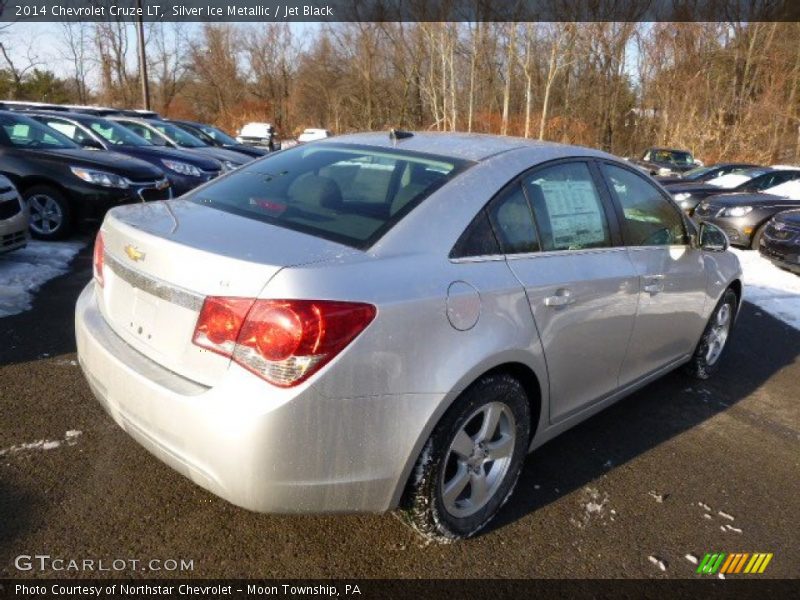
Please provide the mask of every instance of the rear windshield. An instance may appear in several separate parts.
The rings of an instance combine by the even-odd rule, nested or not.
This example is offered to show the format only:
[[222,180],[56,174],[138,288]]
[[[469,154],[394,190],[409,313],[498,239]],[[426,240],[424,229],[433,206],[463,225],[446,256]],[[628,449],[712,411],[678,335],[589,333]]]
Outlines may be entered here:
[[251,163],[232,174],[200,189],[190,195],[192,201],[251,218],[256,219],[358,248],[368,248],[425,198],[471,164],[467,161],[396,150],[382,150],[367,146],[326,144],[320,145],[299,146]]

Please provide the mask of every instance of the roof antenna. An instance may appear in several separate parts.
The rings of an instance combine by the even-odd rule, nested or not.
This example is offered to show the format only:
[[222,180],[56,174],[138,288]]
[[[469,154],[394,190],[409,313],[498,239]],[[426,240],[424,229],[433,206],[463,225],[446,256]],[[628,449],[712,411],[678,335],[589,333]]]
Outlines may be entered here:
[[414,133],[405,130],[392,128],[389,132],[389,137],[392,141],[396,142],[399,140],[405,139],[413,137]]

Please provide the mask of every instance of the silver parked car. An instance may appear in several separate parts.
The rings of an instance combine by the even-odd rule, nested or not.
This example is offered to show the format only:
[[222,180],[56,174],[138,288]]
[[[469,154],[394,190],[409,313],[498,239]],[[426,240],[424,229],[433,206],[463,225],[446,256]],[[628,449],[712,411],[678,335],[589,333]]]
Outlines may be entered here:
[[403,511],[411,525],[428,537],[444,540],[474,535],[495,515],[512,491],[527,452],[679,365],[703,379],[717,368],[741,300],[741,269],[722,232],[710,225],[697,231],[663,189],[632,165],[596,150],[501,137],[397,133],[345,136],[298,147],[261,159],[173,201],[115,208],[106,217],[95,246],[95,280],[82,292],[75,313],[80,362],[94,393],[115,421],[152,453],[201,486],[239,506],[269,512]]
[[29,241],[28,224],[28,210],[12,181],[0,174],[0,254],[25,247]]

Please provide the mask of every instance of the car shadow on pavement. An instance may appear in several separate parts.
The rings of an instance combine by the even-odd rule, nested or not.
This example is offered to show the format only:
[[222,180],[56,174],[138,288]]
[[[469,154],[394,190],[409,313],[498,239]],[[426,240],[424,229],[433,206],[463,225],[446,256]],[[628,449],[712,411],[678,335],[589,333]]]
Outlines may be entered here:
[[74,331],[74,310],[77,299],[82,289],[92,278],[92,245],[88,244],[74,258],[67,273],[49,280],[36,292],[31,310],[0,319],[0,339],[4,340],[0,348],[0,367],[25,362],[72,353],[76,351]]
[[686,375],[679,369],[659,379],[544,445],[528,457],[515,491],[506,505],[487,528],[487,532],[504,527],[574,491],[585,486],[617,467],[726,410],[758,389],[776,373],[794,362],[800,352],[800,331],[773,317],[752,304],[745,302],[718,371],[708,381],[698,381]]
[[[26,490],[11,484],[6,480],[0,480],[0,560],[10,559],[6,554],[16,537],[28,531],[32,523],[36,522],[37,518],[36,504],[34,496]],[[4,563],[4,567],[9,566]]]

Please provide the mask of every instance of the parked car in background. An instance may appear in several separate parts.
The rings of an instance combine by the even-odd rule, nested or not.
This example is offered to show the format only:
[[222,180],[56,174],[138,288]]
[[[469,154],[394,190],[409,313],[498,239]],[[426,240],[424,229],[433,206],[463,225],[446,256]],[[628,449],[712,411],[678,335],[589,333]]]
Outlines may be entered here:
[[164,120],[151,120],[120,116],[110,116],[109,119],[119,123],[155,145],[184,150],[215,159],[221,163],[223,173],[235,169],[252,160],[252,157],[226,149],[211,146],[176,125]]
[[266,147],[270,151],[281,150],[281,144],[278,138],[276,129],[272,124],[262,122],[252,122],[244,125],[236,137],[237,142],[249,145]]
[[[489,522],[512,493],[527,452],[682,364],[693,377],[707,378],[718,368],[741,301],[741,269],[722,232],[708,224],[697,230],[659,185],[630,165],[601,151],[494,136],[405,133],[403,137],[371,134],[338,137],[278,152],[151,211],[122,206],[108,214],[94,246],[94,280],[85,288],[76,305],[76,333],[79,361],[96,396],[112,418],[153,454],[210,491],[240,506],[263,512],[379,512],[401,507],[406,521],[428,538],[445,541],[474,535]],[[137,309],[139,301],[159,308],[150,312]]]
[[58,131],[84,148],[113,151],[146,161],[163,170],[170,182],[174,196],[179,196],[221,174],[222,165],[215,159],[179,149],[154,145],[117,122],[89,114],[31,111],[26,115]]
[[18,112],[1,111],[0,116],[0,172],[11,180],[22,196],[29,210],[30,229],[34,236],[45,239],[56,239],[66,237],[79,221],[100,220],[108,209],[121,204],[171,198],[170,185],[162,170],[146,162],[113,152],[101,152],[84,149],[62,134]]
[[28,210],[16,188],[7,177],[0,175],[0,254],[12,251],[26,246],[29,238]]
[[734,171],[705,182],[695,183],[683,183],[669,184],[665,186],[679,205],[688,215],[692,216],[697,206],[703,199],[723,193],[757,193],[780,184],[800,177],[800,170],[778,169],[767,167],[755,167],[753,168]]
[[670,175],[656,177],[657,181],[663,185],[678,183],[699,183],[708,181],[726,174],[745,169],[758,167],[758,165],[743,163],[719,163],[711,166],[699,166],[684,172]]
[[794,272],[800,275],[800,210],[788,210],[777,214],[769,221],[759,242],[759,253],[780,267]]
[[640,158],[631,160],[631,162],[647,169],[651,175],[670,175],[674,173],[679,173],[690,170],[698,165],[691,152],[684,150],[652,147],[644,151]]
[[268,154],[268,149],[241,143],[221,130],[213,126],[197,122],[181,120],[174,120],[170,119],[169,122],[175,124],[189,133],[197,137],[209,145],[229,149],[255,158],[259,158]]
[[327,130],[323,129],[311,128],[307,128],[298,136],[297,141],[300,143],[304,143],[318,140],[325,139],[332,136],[331,132]]
[[699,204],[695,212],[695,219],[699,222],[710,222],[724,230],[733,245],[757,249],[770,219],[780,212],[791,209],[800,209],[800,179],[795,179],[765,190],[761,193],[749,193],[723,194],[710,197]]

